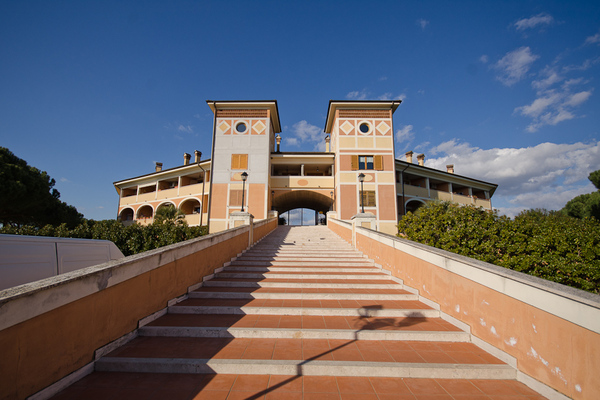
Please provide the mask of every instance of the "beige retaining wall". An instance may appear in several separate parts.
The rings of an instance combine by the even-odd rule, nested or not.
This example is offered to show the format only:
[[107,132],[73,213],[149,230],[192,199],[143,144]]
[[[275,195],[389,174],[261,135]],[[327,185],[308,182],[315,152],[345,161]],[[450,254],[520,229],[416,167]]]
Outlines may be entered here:
[[475,340],[479,339],[513,358],[518,371],[518,379],[550,398],[600,399],[600,296],[589,293],[427,246],[357,226],[353,234],[352,224],[330,218],[327,223],[330,229],[349,242],[355,242],[357,248],[410,287],[417,289],[423,300],[436,303],[446,316],[468,325]]
[[[23,399],[41,390],[93,362],[96,350],[137,329],[140,320],[166,307],[169,301],[187,293],[188,289],[248,247],[250,227],[245,226],[210,235],[106,263],[9,289],[0,292],[0,399]],[[253,237],[256,242],[277,227],[277,218],[254,223]]]

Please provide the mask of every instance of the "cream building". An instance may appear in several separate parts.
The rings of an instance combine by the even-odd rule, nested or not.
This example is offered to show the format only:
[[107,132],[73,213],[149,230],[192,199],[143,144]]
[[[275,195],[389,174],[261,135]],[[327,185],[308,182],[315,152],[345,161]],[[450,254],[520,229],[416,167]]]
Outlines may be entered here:
[[211,159],[201,160],[202,153],[196,150],[193,163],[190,154],[185,153],[183,166],[164,170],[158,162],[154,173],[113,183],[120,197],[118,216],[123,223],[151,223],[156,210],[170,204],[182,210],[189,225],[208,225],[211,233],[234,227],[230,214],[243,211],[251,213],[256,221],[297,208],[307,208],[323,213],[334,212],[341,220],[350,220],[357,215],[371,217],[371,228],[395,235],[397,222],[404,214],[431,200],[446,200],[462,204],[471,204],[491,209],[491,198],[497,185],[454,174],[453,166],[449,165],[444,172],[424,166],[424,155],[417,155],[417,163],[413,163],[413,152],[408,152],[404,161],[394,159],[393,115],[401,101],[330,101],[324,131],[326,152],[281,152],[281,126],[276,101],[206,101],[214,115]]

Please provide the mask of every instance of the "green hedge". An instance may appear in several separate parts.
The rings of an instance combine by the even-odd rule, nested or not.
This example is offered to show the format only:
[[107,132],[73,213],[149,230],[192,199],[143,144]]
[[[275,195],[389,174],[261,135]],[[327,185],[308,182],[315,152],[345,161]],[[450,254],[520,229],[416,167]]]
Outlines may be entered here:
[[595,293],[600,293],[600,222],[593,218],[576,219],[559,212],[550,212],[543,210],[532,210],[524,211],[513,219],[474,206],[462,206],[446,202],[431,202],[417,210],[414,214],[409,212],[398,224],[399,235],[418,242],[563,284]]
[[58,226],[47,225],[41,228],[30,226],[23,226],[19,227],[7,226],[0,229],[0,233],[25,235],[59,237],[94,239],[108,240],[114,242],[125,256],[134,254],[190,239],[207,234],[207,227],[191,227],[186,224],[178,223],[171,221],[166,221],[145,226],[134,224],[126,226],[115,220],[105,220],[99,221],[87,220],[70,230],[65,223]]

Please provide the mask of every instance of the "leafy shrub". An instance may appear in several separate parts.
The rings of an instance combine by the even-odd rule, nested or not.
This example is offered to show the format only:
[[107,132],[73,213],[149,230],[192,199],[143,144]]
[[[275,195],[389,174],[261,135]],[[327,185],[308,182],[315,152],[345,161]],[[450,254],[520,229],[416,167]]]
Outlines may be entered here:
[[420,208],[416,213],[409,213],[398,223],[399,235],[415,241],[556,282],[600,294],[600,224],[597,220],[588,218],[580,219],[570,217],[560,212],[550,212],[543,210],[532,210],[524,211],[512,220],[493,212],[471,206],[462,206],[446,202],[432,202]]
[[125,226],[115,220],[104,220],[100,221],[87,220],[70,230],[65,223],[58,226],[48,225],[40,228],[28,225],[19,227],[13,226],[5,226],[0,229],[0,233],[39,236],[62,237],[91,239],[108,240],[112,241],[122,253],[126,256],[187,240],[207,234],[207,227],[190,227],[185,223],[164,220],[147,226],[135,224]]

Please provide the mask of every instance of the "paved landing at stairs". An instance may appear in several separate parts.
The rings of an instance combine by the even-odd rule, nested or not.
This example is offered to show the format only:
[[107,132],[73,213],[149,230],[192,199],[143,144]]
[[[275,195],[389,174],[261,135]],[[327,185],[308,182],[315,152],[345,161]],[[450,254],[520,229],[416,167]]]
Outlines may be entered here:
[[141,328],[137,337],[96,362],[96,371],[57,395],[55,399],[92,398],[247,399],[456,399],[509,399],[516,400],[545,398],[515,380],[517,371],[470,342],[470,335],[441,318],[439,311],[424,304],[401,284],[325,227],[280,227],[252,248],[227,265],[186,299],[170,307],[167,314]]

